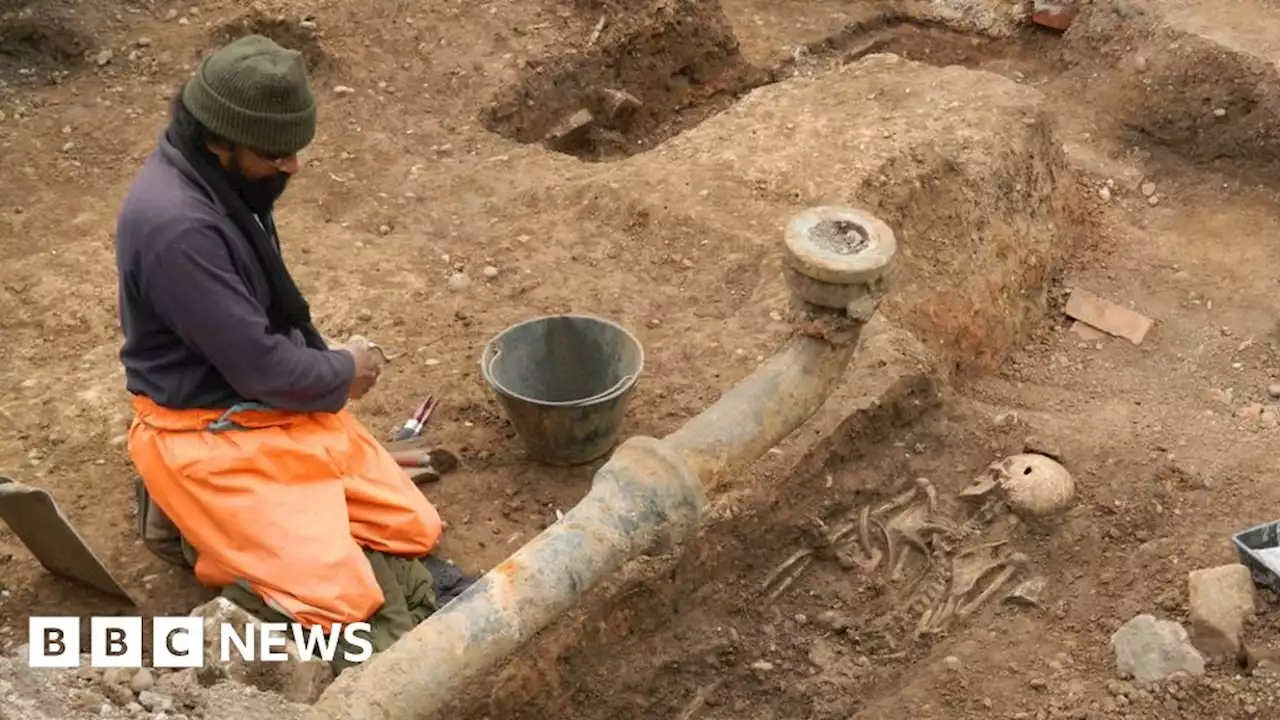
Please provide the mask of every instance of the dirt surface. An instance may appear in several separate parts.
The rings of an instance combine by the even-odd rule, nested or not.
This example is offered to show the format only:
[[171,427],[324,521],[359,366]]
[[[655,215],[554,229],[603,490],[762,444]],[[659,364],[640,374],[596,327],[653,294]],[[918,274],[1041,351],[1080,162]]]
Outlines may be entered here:
[[[1186,572],[1234,560],[1229,534],[1273,518],[1277,336],[1274,317],[1276,192],[1257,171],[1271,159],[1277,105],[1268,4],[1233,0],[1234,15],[1210,3],[1097,2],[1065,37],[1030,29],[995,40],[912,22],[917,17],[973,31],[999,3],[695,2],[497,0],[420,5],[283,0],[274,4],[0,0],[0,328],[0,473],[47,489],[150,613],[183,613],[209,595],[135,542],[113,267],[114,213],[134,173],[162,129],[169,99],[204,51],[251,29],[306,51],[321,101],[321,133],[279,212],[287,256],[326,334],[361,333],[404,355],[356,412],[379,434],[389,433],[428,391],[442,399],[429,436],[461,457],[462,471],[425,490],[449,523],[445,553],[474,571],[492,566],[581,498],[596,466],[556,472],[530,465],[476,370],[481,344],[508,325],[538,314],[587,311],[622,322],[644,342],[648,361],[623,433],[662,436],[715,399],[789,335],[776,253],[785,216],[818,201],[866,203],[893,225],[905,252],[884,315],[934,353],[940,378],[954,381],[940,408],[812,478],[746,477],[796,489],[710,533],[691,562],[697,571],[598,614],[614,627],[563,647],[538,683],[506,682],[489,699],[509,717],[624,718],[1249,718],[1276,706],[1275,679],[1233,667],[1211,667],[1206,676],[1145,689],[1117,678],[1108,638],[1139,612],[1186,621]],[[894,612],[903,582],[818,559],[771,605],[760,584],[788,555],[814,541],[811,516],[832,523],[928,477],[945,518],[966,517],[955,494],[993,460],[1023,449],[1029,436],[1052,446],[1079,483],[1075,508],[1049,528],[993,521],[979,537],[1004,539],[1029,560],[1019,577],[1046,577],[1046,596],[1031,609],[994,601],[935,635],[910,642],[916,618]],[[11,535],[0,529],[0,654],[24,642],[28,615],[130,613],[128,607],[50,578]],[[6,660],[0,670],[1,718],[94,716],[98,694],[75,706],[68,687],[100,678],[29,672]],[[1071,287],[1082,287],[1157,320],[1142,346],[1072,333],[1061,309]],[[1280,649],[1272,597],[1248,635],[1256,656]],[[192,716],[244,716],[255,711],[209,701],[183,709]],[[618,113],[612,91],[631,93],[639,108]],[[984,178],[1010,185],[969,191]]]
[[[160,672],[123,670],[99,671],[83,667],[79,670],[42,669],[26,667],[25,659],[0,658],[0,718],[7,720],[65,720],[83,717],[117,719],[159,718],[175,720],[190,717],[226,718],[247,717],[269,717],[275,720],[301,720],[305,715],[306,705],[289,702],[279,695],[239,683],[222,682],[204,688],[192,670]],[[146,680],[137,679],[140,673]]]

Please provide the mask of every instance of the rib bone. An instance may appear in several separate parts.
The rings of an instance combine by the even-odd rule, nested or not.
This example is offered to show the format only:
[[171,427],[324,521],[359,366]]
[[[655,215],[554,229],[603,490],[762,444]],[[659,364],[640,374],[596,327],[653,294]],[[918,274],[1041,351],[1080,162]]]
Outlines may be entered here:
[[1014,553],[1003,563],[1005,567],[977,598],[967,605],[962,605],[957,611],[957,617],[966,617],[981,607],[1007,582],[1011,579],[1016,572],[1029,564],[1029,558],[1021,553]]

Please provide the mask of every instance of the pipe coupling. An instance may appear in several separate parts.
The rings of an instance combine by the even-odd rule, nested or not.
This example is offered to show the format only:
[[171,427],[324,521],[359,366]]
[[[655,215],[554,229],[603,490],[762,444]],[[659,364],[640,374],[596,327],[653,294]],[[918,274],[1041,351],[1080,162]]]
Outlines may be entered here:
[[883,280],[896,253],[896,238],[888,225],[868,213],[845,206],[820,206],[803,211],[790,220],[784,232],[785,258],[783,273],[793,294],[806,303],[818,307],[846,312],[850,319],[860,323],[867,323],[877,310],[884,287]]
[[628,539],[641,554],[654,555],[670,552],[696,534],[702,523],[709,504],[701,478],[678,452],[663,441],[643,436],[633,436],[619,445],[608,462],[601,468],[593,482],[593,494],[598,487],[601,500],[614,512],[622,513],[625,518],[623,523],[631,532]]

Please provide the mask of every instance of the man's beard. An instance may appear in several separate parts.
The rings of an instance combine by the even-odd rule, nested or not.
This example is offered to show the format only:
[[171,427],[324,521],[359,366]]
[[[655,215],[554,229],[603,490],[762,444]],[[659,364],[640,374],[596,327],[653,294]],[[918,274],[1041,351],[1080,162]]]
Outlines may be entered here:
[[251,180],[245,177],[234,156],[228,173],[229,181],[233,189],[253,213],[261,215],[269,213],[273,208],[274,204],[284,191],[290,178],[287,173],[279,172],[270,176],[256,180]]

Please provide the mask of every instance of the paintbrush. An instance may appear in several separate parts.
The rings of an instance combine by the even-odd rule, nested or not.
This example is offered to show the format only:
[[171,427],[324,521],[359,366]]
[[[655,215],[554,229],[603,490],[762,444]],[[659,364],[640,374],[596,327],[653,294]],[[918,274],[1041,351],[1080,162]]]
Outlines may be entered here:
[[396,442],[415,438],[420,436],[438,404],[432,395],[427,395],[414,411],[406,422],[393,434],[392,442]]

